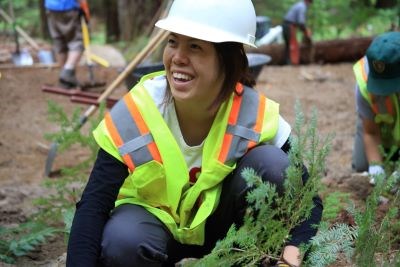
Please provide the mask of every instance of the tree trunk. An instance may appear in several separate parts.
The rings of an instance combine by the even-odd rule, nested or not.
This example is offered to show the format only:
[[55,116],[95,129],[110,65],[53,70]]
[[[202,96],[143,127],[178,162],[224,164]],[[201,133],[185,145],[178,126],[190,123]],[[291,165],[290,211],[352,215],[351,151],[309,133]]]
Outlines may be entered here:
[[119,24],[117,23],[118,13],[117,2],[114,0],[103,0],[103,4],[104,10],[107,10],[104,15],[105,15],[106,35],[106,41],[107,43],[111,42],[115,42],[119,40],[120,38],[120,33]]
[[158,7],[162,4],[161,0],[154,1],[138,0],[118,0],[117,6],[118,10],[118,20],[120,32],[120,39],[123,41],[130,41],[136,38],[142,34],[148,27],[151,23],[155,14],[157,13]]
[[50,35],[49,34],[47,20],[46,11],[44,5],[44,0],[41,0],[37,3],[39,3],[40,17],[40,22],[41,31],[40,29],[41,34],[44,39],[50,39]]
[[[365,53],[373,38],[374,37],[360,37],[358,38],[344,39],[314,42],[312,46],[301,45],[301,56],[300,63],[303,64],[317,63],[322,64],[326,63],[349,62],[354,62],[361,58]],[[255,48],[251,48],[247,50],[248,52],[265,54],[271,56],[271,60],[270,65],[281,65],[285,63],[284,48],[284,44],[274,44],[270,45],[266,45]]]
[[377,0],[375,6],[375,8],[387,8],[396,7],[396,4],[397,0]]

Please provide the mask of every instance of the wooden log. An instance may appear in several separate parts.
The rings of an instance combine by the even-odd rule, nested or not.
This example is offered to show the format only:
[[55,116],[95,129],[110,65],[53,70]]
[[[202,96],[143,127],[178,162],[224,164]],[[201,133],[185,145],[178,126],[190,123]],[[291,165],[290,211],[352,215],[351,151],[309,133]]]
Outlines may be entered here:
[[[361,58],[365,53],[374,37],[356,37],[356,38],[332,40],[315,42],[310,46],[301,43],[301,56],[300,63],[302,64],[319,63],[317,64],[346,62],[354,62]],[[285,63],[284,50],[284,44],[273,44],[269,45],[264,45],[257,48],[248,48],[247,51],[253,53],[262,53],[271,56],[272,59],[269,65],[282,65]]]

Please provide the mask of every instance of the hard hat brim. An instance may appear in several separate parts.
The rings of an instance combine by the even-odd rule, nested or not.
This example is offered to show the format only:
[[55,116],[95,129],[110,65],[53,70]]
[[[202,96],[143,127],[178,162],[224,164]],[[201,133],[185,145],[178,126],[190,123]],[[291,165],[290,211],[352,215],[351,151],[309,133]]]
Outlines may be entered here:
[[244,40],[242,37],[229,33],[225,31],[219,30],[213,27],[208,27],[204,24],[200,24],[178,18],[169,18],[164,19],[160,20],[154,25],[157,27],[168,31],[187,36],[206,41],[218,43],[225,42],[236,42],[244,44],[252,47],[256,47],[255,43],[255,36],[248,35],[248,40]]

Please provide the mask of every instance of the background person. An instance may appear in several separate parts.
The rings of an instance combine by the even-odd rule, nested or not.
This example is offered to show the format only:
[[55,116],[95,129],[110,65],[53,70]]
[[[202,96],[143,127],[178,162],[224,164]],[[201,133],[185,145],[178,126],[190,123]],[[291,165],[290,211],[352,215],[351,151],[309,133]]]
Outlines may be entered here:
[[73,88],[79,85],[75,72],[81,57],[84,49],[82,37],[81,19],[81,15],[84,15],[88,23],[90,16],[88,6],[86,0],[44,0],[50,35],[53,41],[53,48],[56,55],[57,62],[62,68],[59,75],[59,82],[62,87],[67,88]]
[[312,43],[311,34],[311,30],[306,26],[307,14],[308,7],[312,2],[312,0],[302,0],[292,5],[287,12],[284,17],[283,25],[283,35],[285,43],[285,54],[286,64],[298,65],[300,62],[300,49],[299,44],[297,40],[297,29],[301,30],[303,34],[305,43],[310,44]]
[[[164,71],[145,75],[136,86],[114,106],[94,132],[94,136],[100,147],[96,161],[81,199],[77,205],[68,245],[67,266],[96,266],[99,262],[106,266],[170,266],[184,258],[192,257],[199,258],[211,252],[218,240],[223,239],[232,223],[241,224],[247,207],[246,197],[247,185],[240,172],[245,168],[253,168],[264,180],[276,184],[278,191],[282,193],[285,171],[289,163],[287,154],[291,127],[279,114],[279,105],[251,88],[256,83],[249,72],[247,57],[243,45],[255,45],[256,13],[250,0],[236,0],[234,6],[231,0],[175,0],[166,18],[157,22],[156,26],[170,32],[163,54]],[[317,230],[311,225],[317,225],[321,219],[322,207],[320,198],[316,195],[311,216],[292,231],[292,238],[285,247],[282,259],[296,266],[300,264],[299,244],[308,242]],[[307,179],[307,171],[302,178]]]
[[381,145],[388,154],[393,147],[394,153],[390,160],[398,160],[398,150],[400,143],[400,109],[399,102],[400,82],[400,32],[387,32],[375,38],[366,51],[366,55],[357,62],[354,66],[354,71],[357,83],[355,90],[357,113],[356,133],[354,141],[352,160],[352,166],[355,171],[359,172],[368,171],[371,177],[370,182],[374,184],[374,176],[384,173],[383,163],[385,159],[380,150]]

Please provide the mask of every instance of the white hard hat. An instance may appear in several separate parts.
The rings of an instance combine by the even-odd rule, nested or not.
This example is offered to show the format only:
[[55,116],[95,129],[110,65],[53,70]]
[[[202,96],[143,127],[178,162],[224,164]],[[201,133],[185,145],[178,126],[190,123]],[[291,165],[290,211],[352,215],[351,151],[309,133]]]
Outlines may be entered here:
[[251,0],[175,0],[170,9],[168,16],[164,19],[159,20],[155,25],[160,28],[168,31],[207,41],[219,43],[222,42],[238,42],[255,47],[256,17],[254,7]]

